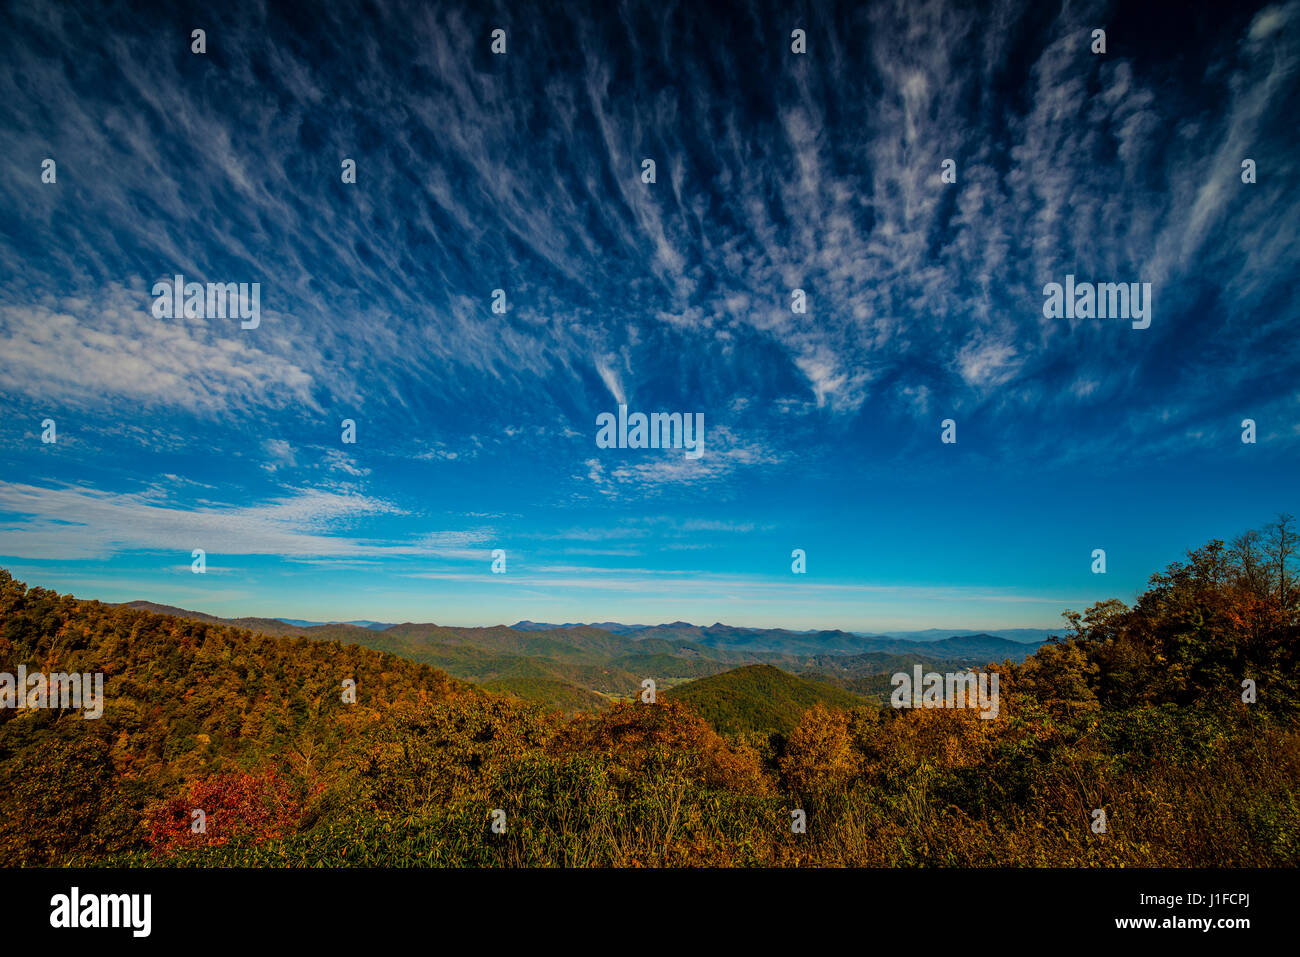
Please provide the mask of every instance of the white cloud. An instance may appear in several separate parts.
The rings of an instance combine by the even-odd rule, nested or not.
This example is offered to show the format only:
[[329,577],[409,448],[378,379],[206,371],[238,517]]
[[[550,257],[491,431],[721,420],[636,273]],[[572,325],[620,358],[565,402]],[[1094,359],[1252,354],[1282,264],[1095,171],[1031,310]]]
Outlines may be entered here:
[[96,301],[76,297],[32,305],[0,304],[0,391],[97,409],[107,400],[123,400],[144,408],[176,407],[207,416],[253,407],[317,406],[312,394],[313,376],[296,362],[264,350],[267,339],[255,330],[241,330],[238,322],[218,320],[164,320],[153,317],[148,297],[113,285]]
[[289,559],[423,556],[452,558],[480,554],[467,546],[488,541],[489,530],[430,532],[404,541],[378,542],[346,535],[345,530],[359,520],[406,513],[388,501],[354,493],[295,488],[256,504],[205,504],[187,508],[172,504],[161,486],[123,495],[78,486],[46,487],[0,482],[0,529],[0,553],[27,559],[102,559],[127,550],[175,551],[187,554],[196,547],[215,555],[274,555]]

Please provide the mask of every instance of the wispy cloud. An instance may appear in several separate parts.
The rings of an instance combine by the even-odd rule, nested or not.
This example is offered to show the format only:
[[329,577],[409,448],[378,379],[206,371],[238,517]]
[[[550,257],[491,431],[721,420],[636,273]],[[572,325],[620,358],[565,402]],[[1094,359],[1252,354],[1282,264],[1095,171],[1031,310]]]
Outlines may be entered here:
[[[479,562],[497,540],[537,545],[529,560],[564,566],[564,551],[698,558],[701,572],[759,560],[729,544],[750,534],[872,542],[873,553],[840,561],[866,576],[883,555],[955,527],[986,536],[969,496],[1015,525],[1021,503],[1007,477],[1042,474],[1063,515],[1094,492],[1089,477],[1117,472],[1131,488],[1160,468],[1191,476],[1239,466],[1212,497],[1225,516],[1238,500],[1283,500],[1300,451],[1295,246],[1300,230],[1294,114],[1300,2],[1263,0],[1164,25],[1116,4],[1001,0],[978,11],[945,1],[728,6],[632,1],[531,11],[500,3],[332,5],[305,17],[257,0],[209,11],[209,54],[189,54],[182,14],[130,17],[80,4],[11,3],[0,20],[0,438],[7,451],[0,548],[14,556],[89,560],[134,550],[208,550],[316,562]],[[1149,330],[1110,320],[1044,318],[1042,286],[1070,274],[1087,281],[1151,281],[1156,309]],[[594,417],[617,406],[704,413],[705,454],[597,448]],[[260,282],[262,324],[153,317],[151,284],[179,273],[196,281]],[[488,30],[506,24],[509,54],[488,53]],[[941,419],[959,421],[959,446],[939,443]],[[808,54],[790,53],[789,29],[808,29]],[[1108,53],[1091,54],[1090,31],[1110,29]],[[1258,422],[1258,447],[1239,442],[1242,419]],[[58,161],[57,184],[40,182],[43,159]],[[1244,158],[1258,163],[1257,183],[1240,181]],[[357,183],[341,182],[343,159],[356,160]],[[635,524],[645,515],[675,515],[676,524]],[[340,441],[342,420],[356,422],[356,443]],[[58,423],[58,442],[41,441],[46,418]],[[957,182],[942,181],[943,160],[954,159]]]
[[467,544],[486,542],[484,531],[430,532],[400,540],[373,540],[348,536],[345,531],[361,519],[407,514],[391,503],[362,495],[307,489],[293,490],[254,504],[207,504],[183,506],[168,500],[166,490],[158,485],[135,493],[114,494],[78,487],[45,488],[15,483],[0,483],[0,516],[0,547],[5,554],[44,559],[103,559],[128,550],[171,551],[187,554],[194,548],[229,555],[267,555],[289,559],[423,556],[461,558],[467,556],[486,557],[487,549],[468,549]]

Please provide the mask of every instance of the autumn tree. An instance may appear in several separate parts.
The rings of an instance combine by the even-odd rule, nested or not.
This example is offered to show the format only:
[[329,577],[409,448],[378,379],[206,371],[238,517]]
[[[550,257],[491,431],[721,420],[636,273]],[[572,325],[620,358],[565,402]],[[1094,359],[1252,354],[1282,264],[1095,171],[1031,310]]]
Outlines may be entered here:
[[852,745],[849,713],[829,708],[819,703],[808,710],[787,740],[785,751],[779,762],[783,781],[788,790],[798,795],[815,795],[845,784],[855,776],[859,769],[859,761]]

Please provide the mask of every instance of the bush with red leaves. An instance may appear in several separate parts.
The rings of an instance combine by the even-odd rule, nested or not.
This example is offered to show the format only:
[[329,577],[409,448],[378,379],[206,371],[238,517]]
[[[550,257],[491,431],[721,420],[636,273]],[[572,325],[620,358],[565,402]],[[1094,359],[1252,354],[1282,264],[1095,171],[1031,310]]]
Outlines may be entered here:
[[[295,795],[289,782],[273,767],[258,773],[235,771],[222,772],[190,784],[185,793],[156,807],[146,821],[147,841],[157,851],[170,852],[183,848],[210,845],[222,845],[238,839],[252,844],[277,838],[294,829],[303,814],[303,804]],[[194,810],[202,811],[204,828],[196,833]]]

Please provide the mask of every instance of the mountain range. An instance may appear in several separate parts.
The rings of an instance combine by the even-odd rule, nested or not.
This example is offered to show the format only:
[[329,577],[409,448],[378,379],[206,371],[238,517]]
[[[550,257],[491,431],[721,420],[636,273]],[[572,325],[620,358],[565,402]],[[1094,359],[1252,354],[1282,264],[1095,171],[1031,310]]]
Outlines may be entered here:
[[329,624],[344,624],[376,630],[381,630],[391,627],[392,623],[366,620],[356,620],[343,622],[335,621],[324,622],[295,619],[281,618],[276,620],[300,627],[311,627]]
[[[630,625],[614,622],[553,625],[522,620],[513,626],[465,627],[410,622],[394,624],[365,620],[337,622],[251,617],[228,619],[146,601],[133,601],[128,607],[273,635],[331,640],[385,651],[444,670],[452,676],[494,691],[570,712],[599,708],[639,693],[643,679],[652,678],[658,688],[669,689],[740,668],[763,664],[818,685],[826,692],[882,702],[887,696],[890,674],[921,664],[931,670],[967,669],[1005,660],[1020,662],[1042,644],[1042,640],[1018,641],[994,633],[948,634],[929,629],[919,638],[902,637],[910,633],[867,635],[838,630],[807,631],[745,628],[716,623],[704,627],[680,621],[656,625]],[[808,689],[801,686],[797,694],[785,686],[782,696],[804,701]],[[758,686],[746,677],[743,687]]]
[[[978,634],[1002,638],[1016,642],[1040,644],[1053,635],[1058,633],[1060,629],[1015,628],[1007,629],[985,629],[963,628],[943,629],[932,628],[923,630],[876,632],[847,632],[858,637],[897,639],[919,642],[930,642],[957,636]],[[555,624],[521,620],[510,627],[518,630],[543,631],[573,628],[598,628],[620,634],[630,634],[657,629],[688,629],[700,627],[719,629],[731,627],[718,622],[711,626],[697,626],[681,621],[660,625],[626,624],[615,622],[573,623]],[[779,629],[742,629],[752,631],[779,631],[794,635],[845,634],[837,630],[832,632],[812,630],[787,632]]]

